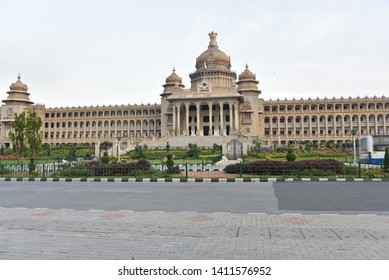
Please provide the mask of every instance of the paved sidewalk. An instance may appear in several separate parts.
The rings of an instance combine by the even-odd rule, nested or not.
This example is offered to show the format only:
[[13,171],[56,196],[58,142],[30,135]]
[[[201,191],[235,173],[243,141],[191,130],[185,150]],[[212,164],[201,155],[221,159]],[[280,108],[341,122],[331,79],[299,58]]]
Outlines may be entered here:
[[389,217],[385,215],[309,215],[287,214],[244,214],[180,212],[176,213],[154,212],[106,211],[93,210],[87,211],[8,208],[0,208],[0,259],[182,259],[389,259]]

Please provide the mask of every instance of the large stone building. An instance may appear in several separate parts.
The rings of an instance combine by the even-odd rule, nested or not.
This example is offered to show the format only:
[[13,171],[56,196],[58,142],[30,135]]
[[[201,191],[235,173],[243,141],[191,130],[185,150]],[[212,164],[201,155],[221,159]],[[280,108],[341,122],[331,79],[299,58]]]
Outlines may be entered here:
[[0,145],[10,146],[8,135],[11,128],[10,124],[14,114],[27,110],[35,110],[43,119],[43,142],[52,144],[69,143],[97,143],[105,141],[116,143],[120,141],[122,147],[132,146],[137,143],[144,143],[148,140],[150,145],[157,145],[178,139],[183,143],[194,142],[206,145],[213,143],[224,144],[232,138],[248,143],[256,139],[272,144],[286,144],[291,141],[303,141],[322,142],[333,140],[339,143],[350,140],[350,130],[355,129],[359,135],[380,135],[389,134],[389,99],[385,97],[343,98],[271,100],[261,98],[256,75],[251,72],[248,67],[238,76],[231,68],[231,58],[218,48],[217,33],[211,32],[209,45],[207,49],[197,57],[194,72],[190,73],[191,85],[187,89],[173,68],[173,73],[167,77],[161,97],[161,104],[104,106],[86,107],[47,108],[43,105],[36,105],[30,100],[27,86],[21,82],[21,78],[11,85],[0,111]]

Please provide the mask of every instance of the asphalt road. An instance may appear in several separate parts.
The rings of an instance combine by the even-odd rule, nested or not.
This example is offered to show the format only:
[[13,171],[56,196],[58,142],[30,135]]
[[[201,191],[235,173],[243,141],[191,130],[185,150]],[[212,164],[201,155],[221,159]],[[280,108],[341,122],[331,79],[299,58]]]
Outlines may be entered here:
[[19,207],[26,208],[37,208],[87,210],[93,209],[108,211],[129,210],[140,211],[192,212],[211,213],[223,212],[238,213],[281,213],[285,212],[320,213],[330,212],[353,213],[382,213],[389,212],[389,184],[384,182],[298,182],[276,183],[134,183],[56,182],[52,183],[44,182],[0,182],[0,207],[9,208]]

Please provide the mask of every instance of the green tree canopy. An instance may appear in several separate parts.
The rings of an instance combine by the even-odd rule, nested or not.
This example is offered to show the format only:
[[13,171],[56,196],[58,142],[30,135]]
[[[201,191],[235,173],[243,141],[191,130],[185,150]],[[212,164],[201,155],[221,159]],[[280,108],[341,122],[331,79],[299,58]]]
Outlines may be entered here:
[[20,159],[22,153],[26,146],[25,140],[26,124],[26,116],[25,112],[20,113],[22,114],[16,114],[15,112],[14,119],[11,123],[11,130],[9,133],[9,137],[12,143],[12,147],[15,152],[16,152],[18,160],[19,159]]
[[31,111],[33,112],[28,112],[26,120],[26,129],[25,134],[28,147],[29,146],[31,153],[31,158],[35,158],[41,147],[43,137],[41,129],[43,124],[41,118],[37,115],[35,111]]
[[12,130],[10,131],[9,136],[12,143],[13,150],[16,152],[18,159],[20,159],[22,153],[27,146],[30,149],[32,158],[35,158],[40,148],[41,148],[43,136],[41,130],[43,124],[41,118],[37,115],[35,111],[30,111],[26,113],[24,112],[14,115],[14,119],[11,123]]

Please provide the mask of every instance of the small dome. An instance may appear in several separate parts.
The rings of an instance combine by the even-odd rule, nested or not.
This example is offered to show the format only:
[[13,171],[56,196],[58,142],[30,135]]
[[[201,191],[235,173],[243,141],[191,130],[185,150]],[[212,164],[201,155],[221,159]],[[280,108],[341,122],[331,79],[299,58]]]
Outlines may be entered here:
[[209,32],[210,42],[207,50],[203,52],[200,56],[197,57],[196,62],[196,69],[205,68],[211,68],[221,66],[230,69],[231,65],[230,61],[230,57],[228,56],[222,51],[219,48],[216,41],[216,38],[218,34],[214,32],[211,32],[210,34]]
[[26,84],[22,83],[20,79],[21,79],[20,74],[19,74],[17,78],[19,79],[14,83],[13,82],[10,86],[10,90],[13,91],[20,91],[27,92],[28,90],[28,88]]
[[239,76],[239,80],[256,80],[256,75],[253,73],[248,69],[248,65],[246,63],[246,68]]
[[177,83],[181,84],[182,82],[182,78],[178,76],[175,72],[175,68],[173,68],[173,70],[171,71],[173,71],[171,75],[166,78],[166,82],[167,84],[172,83]]

